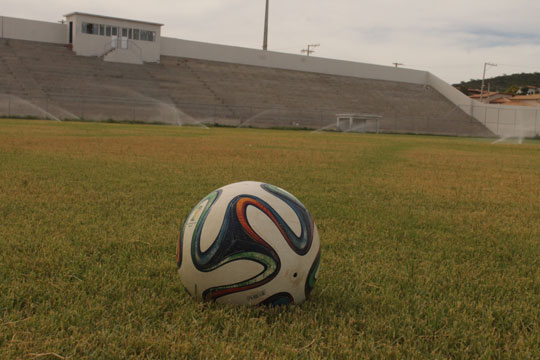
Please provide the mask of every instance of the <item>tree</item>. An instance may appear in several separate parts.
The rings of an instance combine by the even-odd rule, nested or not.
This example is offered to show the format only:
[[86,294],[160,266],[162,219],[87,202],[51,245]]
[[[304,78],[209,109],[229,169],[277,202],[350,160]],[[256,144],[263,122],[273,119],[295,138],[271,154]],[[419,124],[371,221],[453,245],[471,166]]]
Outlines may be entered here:
[[516,85],[512,85],[508,87],[504,92],[507,94],[515,95],[518,90],[520,89],[520,87]]
[[461,81],[461,83],[459,85],[455,86],[459,91],[468,96],[469,95],[468,91],[468,87],[466,83],[463,81]]

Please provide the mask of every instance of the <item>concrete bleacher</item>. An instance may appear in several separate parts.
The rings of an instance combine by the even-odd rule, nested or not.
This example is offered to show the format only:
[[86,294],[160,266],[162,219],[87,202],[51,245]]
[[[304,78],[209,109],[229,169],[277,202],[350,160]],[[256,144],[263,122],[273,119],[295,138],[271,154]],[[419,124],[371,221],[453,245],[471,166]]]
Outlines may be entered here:
[[[18,109],[24,109],[24,103],[46,103],[45,112],[59,119],[78,117],[93,120],[145,121],[177,124],[194,123],[216,123],[235,126],[332,128],[337,113],[367,113],[381,115],[380,130],[388,132],[423,133],[480,136],[493,135],[484,126],[466,114],[432,88],[421,85],[296,71],[164,56],[159,64],[134,65],[106,62],[97,57],[79,57],[63,45],[5,39],[0,42],[0,115],[7,115],[5,101],[8,96],[12,116],[14,103],[20,102]],[[35,107],[27,106],[28,110],[17,110],[19,116],[37,116]]]

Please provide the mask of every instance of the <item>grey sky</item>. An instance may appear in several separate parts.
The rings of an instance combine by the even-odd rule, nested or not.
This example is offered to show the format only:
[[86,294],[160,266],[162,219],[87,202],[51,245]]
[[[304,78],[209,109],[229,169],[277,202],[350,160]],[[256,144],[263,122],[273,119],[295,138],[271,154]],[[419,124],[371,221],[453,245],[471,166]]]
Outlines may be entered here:
[[[314,56],[388,65],[394,62],[404,63],[406,67],[429,71],[451,83],[482,77],[483,62],[497,63],[497,67],[488,68],[487,78],[502,74],[540,71],[540,0],[476,0],[431,1],[423,0],[380,0],[376,1],[344,0],[327,1],[319,0],[270,0],[269,50],[299,54],[309,43],[321,43]],[[60,21],[63,14],[76,11],[164,23],[163,36],[261,49],[264,17],[264,0],[205,0],[109,1],[101,0],[85,1],[50,0],[46,2],[31,0],[6,1],[1,7],[1,15],[48,21]]]

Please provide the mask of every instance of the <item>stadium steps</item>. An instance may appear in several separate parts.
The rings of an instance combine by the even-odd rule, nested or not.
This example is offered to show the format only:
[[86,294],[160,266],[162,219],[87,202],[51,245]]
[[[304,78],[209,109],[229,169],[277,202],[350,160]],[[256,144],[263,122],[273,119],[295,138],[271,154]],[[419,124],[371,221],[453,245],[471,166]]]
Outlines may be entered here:
[[492,135],[484,126],[464,113],[435,90],[421,85],[260,67],[192,59],[162,56],[160,64],[135,65],[106,62],[97,57],[79,57],[64,46],[18,40],[0,41],[0,91],[29,98],[47,96],[66,114],[99,120],[108,119],[183,123],[187,121],[200,121],[236,125],[269,127],[274,126],[319,128],[335,124],[335,113],[369,113],[383,116],[380,122],[381,130],[391,132],[418,133],[433,133],[457,135]]
[[11,46],[11,42],[7,42],[3,47],[1,60],[6,73],[10,75],[11,79],[15,80],[19,84],[23,91],[24,95],[32,97],[41,97],[45,99],[46,95],[32,76],[32,74],[26,66],[20,55],[18,54],[17,49]]
[[227,101],[214,90],[212,85],[213,81],[212,80],[200,75],[200,72],[192,68],[190,61],[183,61],[179,64],[185,69],[192,74],[195,79],[197,79],[200,85],[213,95],[215,101],[219,104],[224,106],[224,108],[230,115],[234,116],[234,112],[228,105],[230,102]]

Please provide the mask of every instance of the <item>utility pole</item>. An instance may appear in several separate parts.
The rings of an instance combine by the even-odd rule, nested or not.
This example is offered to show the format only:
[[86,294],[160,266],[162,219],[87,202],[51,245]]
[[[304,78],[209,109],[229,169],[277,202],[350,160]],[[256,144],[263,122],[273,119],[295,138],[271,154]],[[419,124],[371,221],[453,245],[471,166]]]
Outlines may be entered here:
[[393,64],[396,68],[399,66],[405,65],[403,63],[395,62],[391,64]]
[[264,29],[263,46],[263,50],[266,51],[267,51],[268,43],[268,20],[269,4],[269,0],[266,0],[265,15]]
[[[483,98],[483,94],[484,88],[485,79],[486,67],[489,66],[497,66],[497,64],[485,62],[484,65],[483,76],[482,78],[480,102],[482,102]],[[489,94],[488,95],[489,97]]]
[[319,44],[308,44],[307,47],[307,49],[302,49],[301,51],[302,53],[306,53],[307,56],[310,56],[311,53],[315,52],[315,50],[311,50],[311,48],[315,47],[319,47],[321,45]]

